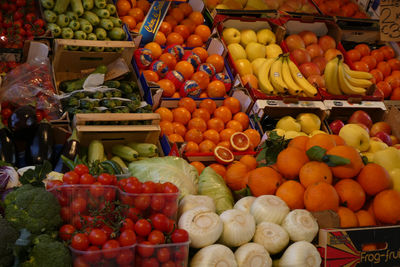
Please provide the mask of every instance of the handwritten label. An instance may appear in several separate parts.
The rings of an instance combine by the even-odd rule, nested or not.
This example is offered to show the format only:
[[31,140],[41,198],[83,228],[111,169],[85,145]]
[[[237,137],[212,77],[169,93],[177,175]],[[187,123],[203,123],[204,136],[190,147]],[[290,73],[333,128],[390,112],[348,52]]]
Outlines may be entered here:
[[145,43],[152,42],[164,18],[171,3],[170,1],[154,1],[152,4],[148,13],[144,20],[139,32],[143,37],[142,38],[142,42]]
[[386,41],[400,41],[400,0],[381,0],[380,5],[380,32],[381,40]]

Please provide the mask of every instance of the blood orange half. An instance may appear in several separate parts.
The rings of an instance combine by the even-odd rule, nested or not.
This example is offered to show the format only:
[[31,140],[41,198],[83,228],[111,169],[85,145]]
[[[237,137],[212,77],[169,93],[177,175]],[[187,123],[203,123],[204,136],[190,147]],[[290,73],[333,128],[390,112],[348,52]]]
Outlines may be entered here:
[[218,163],[225,164],[225,165],[230,163],[234,161],[234,156],[232,152],[229,149],[222,146],[217,146],[214,150],[214,155]]
[[244,151],[248,149],[250,145],[250,140],[248,136],[242,132],[237,132],[233,134],[232,135],[230,138],[230,143],[234,150],[240,151]]

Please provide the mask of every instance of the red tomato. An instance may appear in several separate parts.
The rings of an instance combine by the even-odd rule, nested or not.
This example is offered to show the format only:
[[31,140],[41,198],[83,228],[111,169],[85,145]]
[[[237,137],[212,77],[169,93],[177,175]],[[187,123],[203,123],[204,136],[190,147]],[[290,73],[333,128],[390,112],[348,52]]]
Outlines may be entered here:
[[29,13],[25,15],[25,18],[27,22],[32,23],[35,21],[36,17],[37,16],[33,13]]
[[148,236],[148,241],[155,245],[159,244],[163,244],[165,241],[165,237],[163,233],[161,231],[157,230],[153,230]]
[[46,189],[49,190],[57,186],[61,186],[63,184],[62,181],[58,180],[51,180],[47,181],[46,185]]
[[169,261],[170,257],[170,252],[168,248],[164,247],[165,248],[160,248],[157,252],[157,258],[159,262],[164,263]]
[[[174,262],[170,260],[170,261],[163,263],[161,267],[175,267],[175,263]],[[179,266],[181,265],[176,265]]]
[[121,250],[116,259],[116,261],[120,266],[123,265],[129,265],[134,259],[134,253],[130,250]]
[[189,240],[189,236],[187,231],[183,229],[177,229],[172,233],[171,238],[173,243],[178,243],[187,242]]
[[60,211],[60,215],[63,221],[66,222],[70,221],[72,219],[73,215],[73,214],[70,208],[68,207],[62,207]]
[[134,207],[130,207],[127,212],[126,215],[129,219],[130,218],[135,224],[136,222],[139,218],[139,216],[137,216],[141,214],[140,210]]
[[91,264],[100,262],[101,260],[101,253],[99,248],[95,246],[90,246],[86,251],[86,252],[83,257],[85,261],[91,263]]
[[187,257],[188,253],[188,250],[186,246],[180,246],[177,251],[176,250],[174,254],[175,262],[179,260],[183,260]]
[[128,181],[128,183],[124,186],[123,191],[128,192],[126,193],[138,194],[142,192],[142,187],[140,182],[131,181],[133,182]]
[[[116,249],[120,247],[118,241],[114,240],[109,240],[102,246],[103,254],[104,258],[108,259],[115,258],[119,253],[118,249],[117,251]],[[106,251],[108,250],[113,250],[111,251]]]
[[76,229],[75,228],[75,227],[69,224],[66,224],[62,226],[59,231],[59,235],[62,240],[67,241],[71,239]]
[[79,256],[81,257],[77,257],[74,261],[73,266],[76,267],[89,267],[91,266],[87,263],[86,262],[84,258],[84,256]]
[[129,229],[129,230],[133,230],[135,229],[135,225],[133,221],[129,218],[126,218],[123,222],[122,226],[120,230],[122,232]]
[[164,213],[167,217],[171,217],[175,216],[176,213],[178,209],[178,206],[176,202],[174,201],[166,203],[165,207],[163,208],[162,213]]
[[147,181],[142,184],[142,193],[155,193],[156,191],[156,184],[154,182],[150,181]]
[[150,206],[151,200],[151,196],[147,195],[140,195],[136,197],[135,196],[134,202],[134,206],[143,211],[144,210],[145,210]]
[[79,164],[75,166],[74,171],[79,175],[81,175],[89,173],[89,169],[86,165],[82,164]]
[[82,184],[92,184],[96,181],[94,177],[90,174],[89,173],[85,173],[80,176],[80,180],[79,183]]
[[63,181],[67,184],[78,184],[79,182],[80,177],[79,176],[76,172],[72,171],[68,171],[70,172],[65,173],[63,177]]
[[165,200],[164,196],[157,195],[153,195],[151,201],[151,208],[156,211],[159,211],[163,209],[165,205]]
[[110,239],[111,235],[113,234],[113,229],[110,227],[106,225],[103,225],[101,229],[106,233],[108,239]]
[[86,209],[87,203],[85,199],[81,197],[77,197],[79,198],[74,199],[71,204],[71,208],[72,212],[77,213],[83,213]]
[[103,173],[98,176],[97,181],[101,183],[103,185],[111,185],[113,181],[113,179],[112,175],[105,173]]
[[16,11],[13,15],[14,20],[18,20],[22,18],[23,18],[24,15],[22,11],[20,9]]
[[149,235],[151,231],[151,227],[152,229],[150,222],[144,219],[141,219],[137,221],[135,225],[135,231],[137,235],[145,237]]
[[118,240],[120,244],[120,246],[124,247],[125,246],[130,246],[136,243],[136,235],[134,231],[130,229],[128,229],[126,230],[121,232],[121,233]]
[[111,201],[115,200],[116,196],[116,192],[114,188],[105,188],[104,191],[104,197],[105,201],[111,202]]
[[156,258],[146,258],[148,259],[143,259],[142,266],[151,267],[159,267],[159,264]]
[[104,189],[100,186],[103,185],[99,182],[94,182],[90,187],[90,194],[95,197],[101,197],[104,193]]
[[24,0],[17,0],[16,3],[17,6],[20,7],[25,7],[26,5],[26,1]]
[[179,191],[179,189],[173,184],[169,182],[167,182],[163,184],[163,192],[165,193],[172,194],[172,195],[167,196],[166,199],[171,200],[171,201],[176,200],[177,196],[173,194],[175,193],[178,193]]
[[[153,244],[147,241],[143,241],[142,243],[141,241],[139,246],[137,246],[137,250],[140,256],[145,257],[149,257],[153,255],[154,251],[154,249]],[[144,265],[142,266],[146,266],[148,265]],[[144,246],[141,246],[142,245]]]
[[1,114],[2,118],[6,120],[11,116],[12,112],[13,111],[9,108],[5,108],[1,110]]
[[100,246],[104,244],[107,240],[107,234],[101,229],[96,228],[92,230],[91,230],[89,234],[89,239],[90,243],[96,246]]
[[82,233],[77,233],[79,234],[75,234],[72,238],[71,245],[74,249],[81,250],[86,250],[89,246],[89,241],[87,235],[86,235]]
[[35,20],[34,25],[39,27],[42,28],[43,28],[45,24],[44,20],[40,19],[36,19],[38,20]]
[[166,215],[159,213],[158,213],[151,217],[151,219],[152,223],[155,229],[164,232],[168,232],[169,228],[169,219]]

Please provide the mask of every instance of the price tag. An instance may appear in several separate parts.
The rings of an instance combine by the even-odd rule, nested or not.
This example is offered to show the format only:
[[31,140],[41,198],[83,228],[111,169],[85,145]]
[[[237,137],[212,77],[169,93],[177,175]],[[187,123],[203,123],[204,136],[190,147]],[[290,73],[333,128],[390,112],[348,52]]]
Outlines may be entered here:
[[381,0],[380,5],[380,32],[381,40],[386,41],[400,41],[400,0]]

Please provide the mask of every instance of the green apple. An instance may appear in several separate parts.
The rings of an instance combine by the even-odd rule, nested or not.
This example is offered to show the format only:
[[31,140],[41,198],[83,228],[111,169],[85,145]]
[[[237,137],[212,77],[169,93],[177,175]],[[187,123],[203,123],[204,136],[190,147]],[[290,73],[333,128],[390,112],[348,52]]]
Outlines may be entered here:
[[293,117],[289,116],[284,116],[277,122],[276,127],[278,129],[282,129],[286,131],[293,131],[300,132],[301,128],[301,126]]
[[383,150],[387,148],[388,148],[388,146],[387,144],[383,142],[370,139],[370,146],[368,150],[368,152],[370,152],[374,153],[378,151]]
[[309,134],[312,132],[316,130],[319,130],[321,125],[321,121],[319,117],[317,115],[310,113],[300,113],[296,118],[299,123],[300,123],[301,127],[301,131],[306,132],[304,133]]
[[227,48],[231,55],[234,61],[235,60],[242,59],[246,59],[247,57],[245,49],[238,43],[231,43],[233,44],[229,44]]
[[252,69],[251,63],[246,59],[239,59],[235,61],[234,60],[235,68],[238,72],[240,76],[243,76],[249,74],[253,74]]
[[257,32],[257,37],[258,43],[265,45],[274,44],[275,44],[276,40],[276,37],[274,33],[269,29],[262,29]]
[[361,155],[367,157],[369,163],[370,161],[371,163],[374,162],[374,153],[370,152],[362,152]]
[[389,172],[390,177],[391,177],[393,189],[399,192],[400,192],[400,168],[396,168]]
[[306,136],[308,135],[302,132],[294,131],[288,130],[290,131],[286,131],[284,137],[286,139],[292,139],[299,136]]
[[265,58],[265,46],[256,42],[250,42],[246,47],[245,52],[246,50],[247,57],[251,63],[254,59],[260,58]]
[[257,42],[257,36],[254,30],[246,29],[247,30],[243,30],[239,33],[241,34],[241,38],[240,43],[241,43],[243,47],[244,47],[248,46],[246,45],[252,42]]
[[394,147],[389,147],[385,149],[378,151],[374,153],[374,162],[380,165],[385,168],[388,172],[392,171],[393,169],[400,168],[400,150],[399,150]]
[[283,53],[283,52],[280,46],[276,44],[269,44],[271,45],[267,45],[265,49],[266,53],[265,56],[268,58],[275,58],[279,56],[279,55]]
[[232,28],[225,28],[223,31],[222,36],[227,45],[234,43],[240,43],[241,38],[241,34],[238,29]]
[[251,63],[253,71],[253,74],[257,76],[258,78],[258,72],[260,69],[263,63],[267,61],[266,60],[265,58],[258,58],[254,60]]
[[370,141],[368,132],[360,126],[356,124],[347,124],[341,128],[339,132],[339,136],[343,138],[347,145],[351,146],[361,151],[362,152],[367,151],[369,148],[369,143]]

